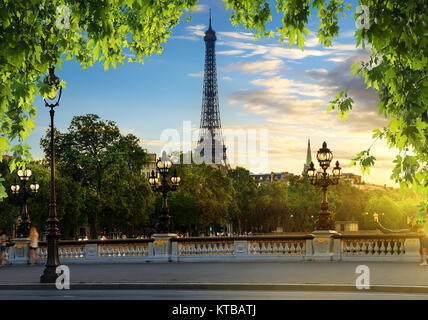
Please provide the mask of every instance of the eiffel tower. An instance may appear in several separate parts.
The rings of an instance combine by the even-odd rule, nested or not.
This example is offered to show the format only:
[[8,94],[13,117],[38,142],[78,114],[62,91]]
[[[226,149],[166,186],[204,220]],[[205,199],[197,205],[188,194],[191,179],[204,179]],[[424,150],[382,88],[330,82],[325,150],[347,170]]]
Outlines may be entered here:
[[206,48],[205,55],[204,81],[203,90],[202,107],[198,145],[196,149],[206,164],[215,164],[217,167],[229,169],[229,165],[227,161],[226,150],[223,139],[219,108],[217,78],[216,68],[215,47],[216,35],[211,25],[211,9],[210,11],[209,27],[205,34],[204,40]]

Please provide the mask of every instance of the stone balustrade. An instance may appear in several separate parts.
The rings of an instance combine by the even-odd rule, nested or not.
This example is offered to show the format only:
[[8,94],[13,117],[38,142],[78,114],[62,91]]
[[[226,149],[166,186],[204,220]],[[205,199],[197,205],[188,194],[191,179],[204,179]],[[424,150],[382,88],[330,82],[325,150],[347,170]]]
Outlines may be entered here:
[[334,237],[335,245],[336,255],[341,257],[337,260],[348,261],[356,261],[360,260],[369,261],[420,261],[420,245],[419,236],[416,234],[380,234],[378,235],[338,235]]
[[[60,241],[58,252],[61,263],[86,263],[119,262],[141,262],[148,261],[148,258],[154,256],[153,249],[153,239],[128,239],[124,240],[99,240],[77,241]],[[39,261],[43,263],[47,258],[47,242],[39,242],[39,247],[36,254]],[[15,258],[15,246],[11,244],[8,251],[9,260],[24,263],[29,261],[29,258],[22,259]]]
[[[410,261],[414,262],[420,260],[420,234],[342,234],[332,233],[324,234],[315,232],[311,234],[262,236],[212,237],[187,238],[164,237],[149,239],[104,240],[72,241],[59,241],[59,257],[61,263],[99,263],[167,261],[278,261],[315,261],[319,260],[336,261]],[[18,245],[11,243],[8,247],[8,256],[11,262],[22,263],[28,262],[28,258],[22,256],[22,247],[24,242],[17,241]],[[43,264],[47,257],[47,242],[40,242],[37,252],[38,258]]]
[[286,260],[291,261],[304,261],[307,251],[307,241],[311,247],[312,235],[285,235],[280,236],[251,236],[225,237],[179,238],[171,239],[172,243],[171,261],[211,261],[215,260],[228,261],[242,261],[273,260],[282,261]]

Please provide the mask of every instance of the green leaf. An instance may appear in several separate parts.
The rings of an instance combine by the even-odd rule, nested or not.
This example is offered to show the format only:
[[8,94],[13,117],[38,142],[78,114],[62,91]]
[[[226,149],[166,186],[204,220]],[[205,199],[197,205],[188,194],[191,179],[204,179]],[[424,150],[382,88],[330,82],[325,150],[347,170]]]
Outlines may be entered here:
[[104,63],[104,71],[107,71],[109,68],[110,64],[110,60],[108,59],[106,59]]
[[289,47],[291,48],[295,41],[296,35],[296,29],[294,27],[290,27],[290,29],[288,35]]
[[301,30],[297,30],[297,43],[299,47],[303,52],[304,48],[304,40],[305,40],[301,32],[299,31]]
[[98,60],[100,52],[100,41],[97,41],[95,47],[93,51],[93,60],[94,62]]

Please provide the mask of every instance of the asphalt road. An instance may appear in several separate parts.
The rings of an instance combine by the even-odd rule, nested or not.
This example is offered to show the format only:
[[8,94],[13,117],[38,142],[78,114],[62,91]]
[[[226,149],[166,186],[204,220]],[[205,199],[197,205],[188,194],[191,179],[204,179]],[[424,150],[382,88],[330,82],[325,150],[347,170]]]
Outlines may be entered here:
[[[394,285],[417,286],[428,286],[428,266],[420,266],[416,263],[370,262],[235,262],[206,262],[196,263],[186,262],[184,263],[148,263],[86,264],[70,264],[70,283],[129,283],[133,282],[144,283],[212,283],[255,283],[322,284],[343,284],[355,286],[357,276],[356,267],[363,264],[368,266],[370,270],[370,285]],[[40,265],[33,267],[25,265],[11,265],[0,268],[0,285],[7,284],[32,284],[39,283],[40,276],[43,272],[44,266]]]
[[335,292],[297,291],[232,291],[210,290],[61,290],[2,290],[0,293],[0,300],[101,300],[203,300],[428,300],[428,294],[379,293],[367,292]]

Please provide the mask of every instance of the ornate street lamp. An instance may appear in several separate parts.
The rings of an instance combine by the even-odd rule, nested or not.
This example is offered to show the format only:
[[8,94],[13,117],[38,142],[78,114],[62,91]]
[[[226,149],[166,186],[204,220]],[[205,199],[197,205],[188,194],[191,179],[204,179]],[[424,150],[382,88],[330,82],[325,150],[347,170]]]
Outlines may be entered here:
[[160,180],[152,169],[151,175],[149,178],[149,183],[151,187],[154,192],[158,192],[162,194],[162,207],[160,216],[156,228],[156,232],[160,234],[165,234],[169,233],[170,229],[170,220],[169,209],[167,203],[167,195],[169,191],[176,191],[179,185],[181,178],[177,176],[177,172],[175,168],[174,173],[170,180],[171,180],[171,185],[168,184],[167,177],[169,172],[172,166],[172,162],[168,159],[165,152],[164,152],[161,159],[160,157],[156,163],[156,168],[160,175],[161,179]]
[[17,180],[11,185],[11,191],[16,197],[21,199],[23,201],[21,214],[18,216],[16,224],[16,238],[28,238],[31,225],[31,221],[28,212],[28,199],[35,196],[38,192],[39,188],[39,184],[38,184],[33,175],[33,179],[30,185],[30,189],[27,188],[27,184],[32,174],[31,168],[27,168],[23,170],[18,170],[18,176],[22,184],[22,189]]
[[341,174],[341,168],[338,161],[336,161],[336,165],[333,169],[331,175],[327,173],[327,169],[328,169],[333,158],[333,154],[327,147],[326,141],[324,142],[321,149],[318,150],[317,155],[317,159],[319,162],[321,168],[316,171],[312,161],[308,170],[308,176],[311,184],[322,187],[323,193],[323,199],[321,205],[321,209],[318,218],[316,222],[316,230],[327,230],[334,229],[334,222],[331,218],[330,213],[328,210],[327,193],[327,189],[329,185],[337,185],[339,181]]
[[[47,233],[47,250],[48,248],[47,260],[44,272],[41,276],[40,281],[43,283],[54,283],[58,276],[56,273],[56,269],[60,264],[59,260],[58,247],[59,231],[58,226],[59,220],[57,219],[56,206],[55,179],[55,156],[54,133],[54,116],[55,112],[54,108],[58,106],[61,98],[62,91],[62,87],[59,86],[60,82],[59,78],[54,73],[54,67],[49,68],[49,77],[45,79],[46,83],[52,87],[47,99],[52,100],[52,103],[48,103],[45,98],[45,107],[50,108],[50,114],[51,124],[50,128],[51,138],[50,144],[51,149],[50,170],[51,168],[50,187],[49,219],[47,221],[48,226]],[[53,101],[57,98],[56,102]],[[58,93],[58,88],[59,90],[59,96]]]

